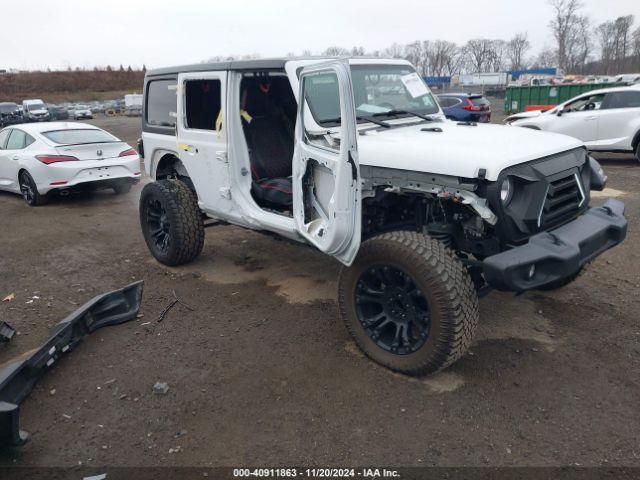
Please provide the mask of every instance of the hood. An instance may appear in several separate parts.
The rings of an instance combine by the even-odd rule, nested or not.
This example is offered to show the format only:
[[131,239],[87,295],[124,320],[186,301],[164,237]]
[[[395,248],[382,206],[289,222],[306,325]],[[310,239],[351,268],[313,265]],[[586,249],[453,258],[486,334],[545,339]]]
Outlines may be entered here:
[[36,115],[40,115],[49,113],[48,110],[44,109],[38,109],[36,110],[28,110],[28,113],[31,114]]
[[542,110],[533,110],[535,111],[530,111],[518,113],[507,117],[504,121],[507,123],[518,120],[523,119],[525,119],[537,117],[544,113]]
[[[582,146],[581,142],[569,136],[528,129],[488,124],[479,124],[475,126],[458,125],[456,122],[446,121],[385,129],[374,129],[358,137],[359,164],[365,165],[470,178],[476,178],[480,169],[486,169],[486,178],[491,181],[495,181],[503,169]],[[440,128],[441,132],[421,130],[430,128]]]

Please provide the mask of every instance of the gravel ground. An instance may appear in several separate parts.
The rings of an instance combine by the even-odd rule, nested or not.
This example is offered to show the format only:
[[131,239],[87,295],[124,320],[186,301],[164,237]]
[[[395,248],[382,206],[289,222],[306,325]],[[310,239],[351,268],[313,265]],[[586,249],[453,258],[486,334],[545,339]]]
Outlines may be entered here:
[[[640,465],[640,357],[638,232],[640,168],[631,158],[611,157],[602,161],[610,177],[608,195],[619,195],[627,204],[630,236],[622,246],[599,257],[575,283],[558,292],[514,295],[494,293],[481,301],[481,321],[476,341],[467,356],[440,375],[416,380],[395,374],[363,358],[349,338],[338,317],[335,299],[337,263],[314,251],[231,226],[209,229],[203,254],[193,265],[174,269],[161,266],[150,257],[139,230],[137,206],[141,185],[121,197],[107,191],[58,199],[43,208],[29,209],[18,196],[0,193],[3,214],[0,235],[0,298],[14,292],[15,300],[0,303],[0,319],[10,322],[20,333],[8,346],[0,346],[0,362],[40,345],[51,326],[92,296],[142,278],[146,283],[141,319],[96,332],[56,366],[38,385],[22,406],[23,428],[32,434],[32,441],[20,449],[0,452],[0,465],[36,466],[111,465],[125,466],[294,465],[510,466],[515,465]],[[116,118],[93,121],[133,144],[139,135],[139,119]],[[173,297],[173,292],[195,310],[176,306],[160,324],[155,318]],[[156,381],[168,382],[169,390],[164,396],[152,393]]]

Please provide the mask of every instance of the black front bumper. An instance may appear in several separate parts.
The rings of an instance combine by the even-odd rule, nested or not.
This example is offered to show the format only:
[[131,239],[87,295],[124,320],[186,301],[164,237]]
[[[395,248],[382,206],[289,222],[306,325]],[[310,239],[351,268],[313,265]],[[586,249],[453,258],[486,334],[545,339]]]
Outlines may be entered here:
[[483,263],[483,273],[487,283],[498,290],[520,292],[539,288],[569,277],[577,273],[586,264],[605,251],[621,243],[627,235],[627,221],[624,216],[625,205],[617,200],[609,199],[602,207],[592,208],[583,215],[571,222],[551,231],[543,232],[531,237],[526,244],[485,259]]

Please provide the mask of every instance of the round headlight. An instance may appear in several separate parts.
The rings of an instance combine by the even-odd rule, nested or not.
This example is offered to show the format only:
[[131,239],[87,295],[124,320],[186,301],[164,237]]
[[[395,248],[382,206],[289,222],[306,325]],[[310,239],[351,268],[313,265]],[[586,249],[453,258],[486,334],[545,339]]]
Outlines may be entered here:
[[510,178],[506,178],[502,183],[500,189],[500,197],[501,201],[504,205],[508,204],[512,197],[513,193],[513,184]]

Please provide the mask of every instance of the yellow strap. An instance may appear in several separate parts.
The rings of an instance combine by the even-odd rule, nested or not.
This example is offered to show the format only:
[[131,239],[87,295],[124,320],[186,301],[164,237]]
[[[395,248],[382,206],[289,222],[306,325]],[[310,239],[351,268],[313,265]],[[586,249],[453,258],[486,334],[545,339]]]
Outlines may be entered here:
[[240,112],[241,117],[248,123],[251,123],[252,119],[252,118],[246,110],[241,109]]
[[216,120],[215,125],[215,129],[219,135],[222,127],[223,114],[222,109],[220,109],[219,114]]

